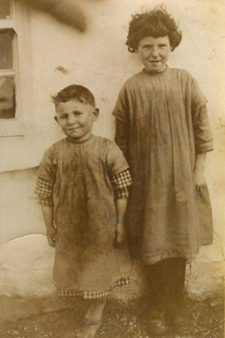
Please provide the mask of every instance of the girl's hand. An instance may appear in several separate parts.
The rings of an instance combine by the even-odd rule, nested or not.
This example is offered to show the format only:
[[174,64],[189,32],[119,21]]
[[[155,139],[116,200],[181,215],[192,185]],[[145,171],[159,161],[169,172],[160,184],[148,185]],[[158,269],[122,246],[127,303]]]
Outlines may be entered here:
[[123,243],[124,242],[125,234],[125,229],[124,224],[120,223],[119,222],[116,226],[116,227],[114,235],[114,245],[119,245]]
[[51,228],[53,229],[48,229],[47,232],[46,237],[47,235],[47,239],[49,246],[54,247],[56,246],[56,232],[57,234],[56,228]]
[[206,183],[204,174],[204,170],[202,169],[196,168],[194,172],[194,177],[196,190],[200,190]]
[[204,171],[206,159],[206,153],[200,153],[196,155],[196,159],[195,166],[194,174],[195,186],[196,190],[200,190],[206,183],[204,175]]

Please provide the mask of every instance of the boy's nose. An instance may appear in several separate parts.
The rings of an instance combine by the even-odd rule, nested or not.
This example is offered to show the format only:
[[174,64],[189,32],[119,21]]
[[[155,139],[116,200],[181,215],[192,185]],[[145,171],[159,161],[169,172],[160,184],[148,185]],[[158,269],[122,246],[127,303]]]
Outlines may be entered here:
[[74,116],[69,116],[68,119],[67,123],[68,121],[68,125],[71,125],[76,124],[76,117]]

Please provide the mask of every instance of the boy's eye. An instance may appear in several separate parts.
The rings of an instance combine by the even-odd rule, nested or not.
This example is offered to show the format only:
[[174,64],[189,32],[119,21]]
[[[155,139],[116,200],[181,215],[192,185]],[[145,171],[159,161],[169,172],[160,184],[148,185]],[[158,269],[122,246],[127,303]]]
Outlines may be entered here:
[[66,114],[64,114],[59,117],[62,119],[68,118],[68,115]]
[[77,115],[81,115],[82,113],[78,111],[74,111],[73,114],[77,116]]

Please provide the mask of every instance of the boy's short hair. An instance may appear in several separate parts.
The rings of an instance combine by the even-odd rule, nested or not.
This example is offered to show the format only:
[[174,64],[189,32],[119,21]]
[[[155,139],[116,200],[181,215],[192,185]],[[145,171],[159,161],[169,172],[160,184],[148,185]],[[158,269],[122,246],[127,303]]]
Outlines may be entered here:
[[53,99],[56,106],[61,102],[67,102],[74,99],[79,101],[82,103],[92,105],[94,108],[95,106],[95,100],[94,95],[85,87],[80,85],[76,85],[75,84],[68,86],[63,89],[57,93],[55,97]]
[[152,10],[144,13],[133,15],[131,20],[129,26],[128,34],[126,44],[128,47],[129,52],[134,53],[138,48],[139,43],[144,37],[151,36],[155,38],[161,37],[168,36],[172,50],[173,51],[180,43],[182,39],[182,34],[174,19],[168,14],[164,6],[160,5],[161,6],[157,6]]

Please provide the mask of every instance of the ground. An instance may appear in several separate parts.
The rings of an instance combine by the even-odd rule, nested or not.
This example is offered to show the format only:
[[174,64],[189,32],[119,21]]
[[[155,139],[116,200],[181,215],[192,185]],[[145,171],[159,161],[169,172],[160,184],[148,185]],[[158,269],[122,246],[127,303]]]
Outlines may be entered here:
[[[82,320],[83,314],[87,305],[87,301],[79,300],[74,308],[66,309],[49,313],[41,314],[17,321],[16,323],[5,323],[0,329],[0,338],[43,338],[47,337],[62,338],[75,338],[78,331],[82,324]],[[107,304],[104,312],[102,324],[95,338],[156,338],[147,332],[146,325],[147,320],[144,315],[143,302],[139,300],[135,300],[123,302],[112,299]],[[224,303],[222,298],[216,298],[199,302],[191,300],[187,298],[184,304],[185,313],[183,316],[187,323],[186,327],[179,332],[174,332],[170,329],[164,338],[224,338]]]

